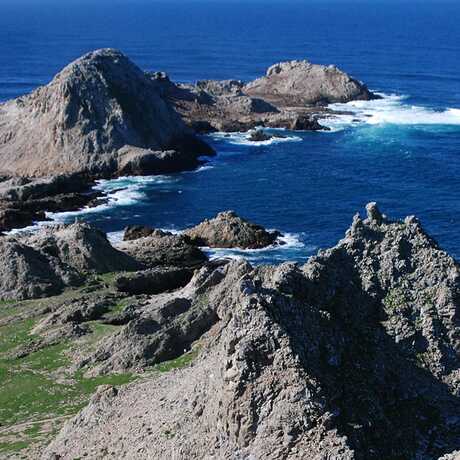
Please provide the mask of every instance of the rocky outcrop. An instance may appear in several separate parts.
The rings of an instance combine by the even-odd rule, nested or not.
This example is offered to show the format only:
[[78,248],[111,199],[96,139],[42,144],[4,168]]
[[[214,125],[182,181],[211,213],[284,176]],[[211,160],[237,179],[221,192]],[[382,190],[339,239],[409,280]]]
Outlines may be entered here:
[[[51,83],[38,89],[31,94],[0,105],[0,171],[7,175],[40,176],[80,172],[106,176],[116,174],[119,160],[124,165],[125,151],[119,154],[119,150],[127,146],[147,150],[145,157],[159,150],[178,150],[186,153],[196,161],[199,155],[211,153],[211,149],[195,137],[192,130],[188,129],[172,106],[162,98],[149,78],[121,52],[109,48],[87,54],[69,65],[56,76]],[[152,173],[152,160],[147,160],[148,173]],[[193,160],[187,159],[187,166]],[[169,156],[165,161],[170,164]]]
[[88,190],[89,178],[77,175],[65,175],[36,179],[30,179],[18,177],[6,178],[0,182],[0,232],[30,226],[35,221],[41,221],[46,220],[46,212],[72,211],[97,203],[99,196],[98,192]]
[[299,106],[345,102],[356,100],[370,100],[378,97],[369,91],[365,85],[359,82],[334,66],[315,65],[307,61],[291,61],[273,65],[267,71],[265,76],[250,83],[243,88],[244,93],[252,97],[258,97],[273,103],[278,106]]
[[104,234],[86,224],[77,223],[70,225],[64,225],[41,229],[36,235],[21,237],[0,237],[0,250],[4,260],[0,268],[0,300],[18,300],[48,296],[60,293],[65,287],[78,285],[82,283],[85,275],[91,272],[98,273],[139,269],[141,265],[129,256],[113,248]]
[[122,242],[118,246],[120,250],[128,254],[141,263],[146,267],[158,267],[156,266],[194,268],[202,266],[207,260],[206,255],[197,247],[193,244],[187,236],[183,235],[177,235],[159,230],[153,230],[149,236],[132,240]]
[[74,269],[65,266],[57,259],[52,259],[39,251],[12,238],[0,237],[0,252],[2,256],[2,262],[0,266],[0,300],[19,300],[53,295],[61,292],[65,286],[78,284],[83,280]]
[[303,266],[287,263],[277,267],[253,267],[242,261],[215,268],[203,268],[185,288],[170,294],[154,296],[122,331],[106,342],[84,363],[99,374],[115,369],[131,369],[174,357],[200,336],[201,353],[190,366],[119,389],[103,388],[77,417],[68,422],[42,458],[103,458],[108,451],[113,458],[261,458],[272,459],[289,458],[380,459],[384,458],[431,459],[455,454],[460,436],[459,401],[460,334],[459,319],[460,270],[458,264],[437,246],[414,218],[394,223],[381,214],[375,204],[370,204],[366,220],[356,216],[345,238],[334,248],[320,253]]
[[223,132],[247,131],[258,127],[279,128],[314,131],[328,129],[320,124],[321,117],[334,115],[332,111],[322,106],[335,102],[348,102],[354,100],[368,100],[380,97],[368,91],[366,86],[335,67],[316,65],[303,61],[292,61],[275,65],[268,69],[266,76],[246,84],[237,80],[213,81],[199,81],[194,85],[175,84],[163,73],[149,74],[151,79],[165,97],[173,103],[186,122],[198,132],[225,131]]
[[85,223],[78,222],[73,224],[44,227],[40,232],[25,239],[28,244],[44,253],[57,258],[67,265],[82,273],[92,272],[97,273],[106,273],[120,271],[136,270],[141,266],[134,259],[122,252],[112,247],[104,233]]
[[221,212],[213,219],[207,220],[192,228],[185,231],[184,234],[189,237],[193,244],[215,248],[260,249],[275,244],[280,235],[280,232],[268,232],[262,227],[239,217],[233,211]]

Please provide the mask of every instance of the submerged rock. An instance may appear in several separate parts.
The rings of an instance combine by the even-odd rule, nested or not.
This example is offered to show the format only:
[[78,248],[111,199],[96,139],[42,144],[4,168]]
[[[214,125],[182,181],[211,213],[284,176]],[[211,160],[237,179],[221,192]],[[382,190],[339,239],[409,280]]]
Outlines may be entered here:
[[185,231],[184,234],[189,237],[192,243],[197,245],[218,248],[260,249],[275,244],[280,235],[280,232],[268,232],[262,227],[241,218],[232,211],[219,213],[214,219],[207,220],[192,228]]
[[368,207],[372,218],[363,220],[357,215],[345,238],[335,247],[312,258],[306,265],[284,264],[278,267],[252,267],[241,260],[217,268],[203,267],[186,287],[173,293],[156,296],[136,311],[131,322],[80,364],[92,366],[87,372],[102,373],[139,367],[175,357],[199,337],[201,352],[191,365],[131,385],[103,397],[95,397],[85,409],[67,424],[45,452],[43,458],[96,458],[104,451],[117,458],[170,458],[172,451],[177,458],[304,458],[360,459],[405,458],[429,459],[454,456],[460,437],[460,320],[460,270],[458,264],[435,244],[414,219],[395,223],[377,214],[375,205]]

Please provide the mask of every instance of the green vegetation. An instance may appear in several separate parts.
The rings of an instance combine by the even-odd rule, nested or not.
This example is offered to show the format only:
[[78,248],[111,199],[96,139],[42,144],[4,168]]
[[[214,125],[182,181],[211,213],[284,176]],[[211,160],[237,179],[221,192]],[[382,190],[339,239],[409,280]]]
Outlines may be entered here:
[[[122,385],[133,381],[137,376],[130,374],[111,375],[91,378],[85,378],[82,371],[72,373],[69,369],[71,362],[69,357],[75,345],[68,340],[36,350],[32,348],[30,354],[20,358],[14,357],[14,351],[18,349],[22,350],[34,343],[38,343],[38,338],[32,335],[31,331],[39,318],[20,319],[12,321],[0,327],[0,426],[2,430],[0,437],[0,453],[13,453],[27,448],[36,443],[45,442],[52,434],[49,429],[42,432],[42,426],[45,421],[58,420],[60,426],[66,418],[75,414],[86,404],[99,385]],[[77,344],[79,348],[90,345],[116,330],[120,327],[94,322],[89,325],[93,333],[87,336],[86,342]]]
[[152,367],[153,370],[156,371],[162,372],[162,373],[171,371],[171,370],[183,368],[190,364],[198,355],[200,351],[200,347],[195,346],[192,350],[186,353],[175,359],[168,361],[163,362]]
[[405,291],[401,288],[396,288],[389,291],[383,302],[385,307],[385,310],[389,313],[401,313],[407,310],[409,307],[408,303],[409,301],[406,296]]

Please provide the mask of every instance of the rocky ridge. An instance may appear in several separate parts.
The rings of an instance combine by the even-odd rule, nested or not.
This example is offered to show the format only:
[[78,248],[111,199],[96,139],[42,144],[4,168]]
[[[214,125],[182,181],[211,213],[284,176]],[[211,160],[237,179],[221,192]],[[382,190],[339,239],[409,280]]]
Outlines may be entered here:
[[191,366],[118,389],[111,387],[101,387],[88,406],[67,424],[43,454],[43,458],[171,458],[305,458],[372,459],[391,458],[428,459],[454,456],[460,437],[460,360],[459,302],[460,298],[460,267],[425,232],[413,216],[400,223],[387,219],[372,202],[363,221],[357,214],[344,239],[336,247],[319,253],[302,266],[288,262],[277,267],[254,267],[242,261],[206,266],[197,271],[189,284],[175,291],[150,296],[146,302],[130,309],[126,324],[119,332],[101,343],[98,349],[78,364],[98,374],[129,369],[138,369],[183,353],[198,339],[199,351]]

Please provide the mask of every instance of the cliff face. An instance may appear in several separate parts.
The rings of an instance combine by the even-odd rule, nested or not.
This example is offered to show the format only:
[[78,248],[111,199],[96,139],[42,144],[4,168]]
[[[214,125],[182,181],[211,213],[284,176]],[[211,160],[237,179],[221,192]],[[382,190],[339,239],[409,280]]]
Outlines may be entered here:
[[437,246],[413,217],[401,222],[388,221],[371,203],[366,221],[356,217],[345,238],[335,247],[319,254],[303,266],[287,263],[277,267],[253,267],[243,261],[201,268],[188,285],[174,292],[156,295],[131,312],[128,324],[84,361],[98,373],[139,367],[176,356],[200,335],[198,356],[191,366],[118,389],[102,387],[85,409],[64,427],[42,458],[160,458],[369,459],[434,459],[457,450],[460,437],[460,317],[460,272],[458,264]]
[[149,149],[154,151],[174,149],[183,150],[190,147],[189,141],[198,144],[190,148],[190,155],[209,153],[206,145],[193,138],[193,132],[187,128],[175,110],[159,94],[152,83],[139,68],[120,52],[112,49],[104,49],[87,54],[69,65],[56,76],[51,83],[38,89],[31,94],[0,105],[0,173],[11,175],[40,176],[79,172],[88,172],[94,175],[110,175],[116,172],[118,167],[118,150],[126,146]]

